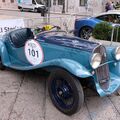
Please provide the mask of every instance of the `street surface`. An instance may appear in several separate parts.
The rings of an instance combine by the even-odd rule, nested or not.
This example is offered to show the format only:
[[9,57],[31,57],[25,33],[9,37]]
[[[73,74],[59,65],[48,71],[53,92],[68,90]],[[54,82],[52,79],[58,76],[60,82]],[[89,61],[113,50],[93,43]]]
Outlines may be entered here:
[[32,71],[30,72],[23,72],[7,69],[3,71],[0,71],[0,120],[68,120],[66,119],[73,120],[120,120],[120,96],[114,94],[108,97],[106,97],[100,98],[96,93],[89,89],[85,89],[85,102],[83,106],[79,112],[70,117],[65,115],[57,110],[53,105],[50,100],[47,88],[47,80],[48,76],[39,75],[39,74]]
[[[43,75],[45,76],[39,74],[32,71],[31,72],[27,72],[17,71],[9,69],[7,69],[3,71],[0,71],[0,120],[120,120],[120,98],[119,94],[116,93],[110,96],[105,97],[101,98],[97,95],[97,93],[87,88],[84,89],[85,95],[85,102],[83,106],[80,111],[72,116],[67,116],[60,112],[55,108],[51,102],[48,92],[47,87],[47,80],[48,76]],[[28,17],[31,18],[40,17],[38,13],[30,13],[24,12],[8,11],[0,10],[0,19],[20,18],[24,18]]]

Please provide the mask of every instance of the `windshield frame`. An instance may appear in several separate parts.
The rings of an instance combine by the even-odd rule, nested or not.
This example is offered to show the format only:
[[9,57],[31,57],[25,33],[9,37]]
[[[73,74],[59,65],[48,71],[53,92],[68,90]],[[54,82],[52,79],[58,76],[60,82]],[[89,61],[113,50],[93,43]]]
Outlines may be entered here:
[[56,32],[58,34],[63,33],[65,36],[67,33],[67,32],[63,30],[59,30],[59,31],[54,30],[53,32],[53,30],[49,31],[51,30],[47,31],[41,32],[37,34],[36,35],[37,38],[41,36],[47,36],[45,35],[50,36],[50,35],[53,36],[52,32],[53,34],[54,32],[56,36]]

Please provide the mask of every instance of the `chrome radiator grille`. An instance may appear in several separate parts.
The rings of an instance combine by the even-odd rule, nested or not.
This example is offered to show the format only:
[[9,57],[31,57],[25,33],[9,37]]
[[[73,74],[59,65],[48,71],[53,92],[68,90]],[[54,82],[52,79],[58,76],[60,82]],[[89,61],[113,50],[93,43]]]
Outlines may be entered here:
[[105,63],[107,59],[106,56],[106,49],[102,46],[101,45],[95,49],[94,52],[95,53],[100,53],[102,56],[102,60],[101,64],[103,64],[103,65],[97,68],[95,71],[97,78],[98,81],[102,89],[107,89],[109,86],[109,80],[108,82],[109,78],[109,68],[108,64],[104,64]]

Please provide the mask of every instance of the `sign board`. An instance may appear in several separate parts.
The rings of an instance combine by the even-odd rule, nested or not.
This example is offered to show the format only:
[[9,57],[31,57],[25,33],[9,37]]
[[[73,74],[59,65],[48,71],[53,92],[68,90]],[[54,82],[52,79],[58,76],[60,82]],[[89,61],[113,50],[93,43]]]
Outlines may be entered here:
[[24,28],[25,27],[24,24],[24,20],[22,19],[12,19],[8,20],[0,20],[0,36],[5,34],[5,33],[10,31],[11,30],[17,29],[20,28]]

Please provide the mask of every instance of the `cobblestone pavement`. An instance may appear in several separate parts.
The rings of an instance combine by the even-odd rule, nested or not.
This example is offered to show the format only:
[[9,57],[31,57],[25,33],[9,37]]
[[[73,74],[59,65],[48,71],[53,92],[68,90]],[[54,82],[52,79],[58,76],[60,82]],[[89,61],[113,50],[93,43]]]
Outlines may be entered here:
[[7,69],[3,71],[0,71],[0,120],[68,120],[66,119],[73,120],[120,120],[120,96],[114,94],[108,97],[105,97],[101,98],[94,92],[89,89],[85,89],[85,102],[83,106],[80,111],[72,116],[67,116],[63,114],[56,109],[51,102],[47,89],[47,78],[46,76],[42,76],[37,73],[33,72],[21,72]]

